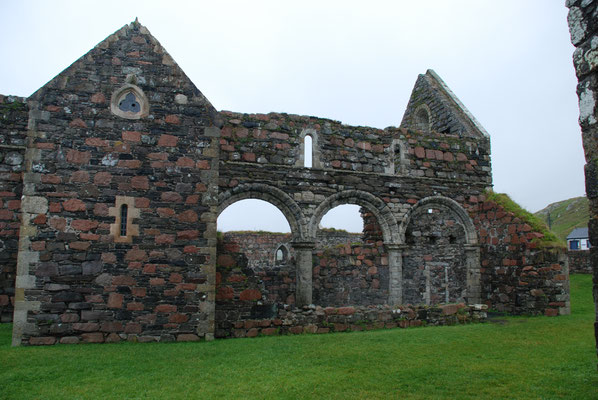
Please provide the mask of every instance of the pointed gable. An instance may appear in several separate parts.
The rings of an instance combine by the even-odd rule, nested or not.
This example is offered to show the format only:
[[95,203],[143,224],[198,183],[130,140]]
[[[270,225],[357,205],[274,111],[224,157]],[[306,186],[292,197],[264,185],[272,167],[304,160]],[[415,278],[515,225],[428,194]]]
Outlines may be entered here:
[[[124,85],[133,83],[155,98],[160,97],[161,87],[172,86],[173,81],[180,91],[186,93],[190,102],[201,103],[205,106],[206,114],[212,120],[218,115],[216,110],[146,27],[135,21],[124,26],[109,36],[30,96],[28,100],[41,101],[54,90],[62,91],[70,85],[73,80],[77,80],[77,95],[80,101],[88,101],[93,104],[103,104],[98,93],[107,94],[106,103],[110,102],[110,94],[117,90]],[[161,81],[155,77],[164,77]]]
[[419,75],[414,87],[400,126],[404,128],[427,132],[431,131],[469,137],[487,137],[488,135],[486,131],[435,72],[430,69],[424,74]]

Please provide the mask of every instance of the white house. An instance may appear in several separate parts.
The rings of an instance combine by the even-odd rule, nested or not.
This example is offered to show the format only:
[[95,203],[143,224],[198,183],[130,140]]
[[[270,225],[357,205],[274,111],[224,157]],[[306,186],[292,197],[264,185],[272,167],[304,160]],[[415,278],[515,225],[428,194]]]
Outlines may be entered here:
[[575,228],[566,238],[567,242],[567,246],[569,250],[589,250],[591,246],[589,239],[588,227],[582,228]]

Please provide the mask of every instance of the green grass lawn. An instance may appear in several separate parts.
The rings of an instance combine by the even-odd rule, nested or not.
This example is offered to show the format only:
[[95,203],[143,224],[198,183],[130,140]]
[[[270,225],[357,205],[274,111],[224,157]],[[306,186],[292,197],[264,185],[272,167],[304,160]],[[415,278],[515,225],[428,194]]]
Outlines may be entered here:
[[0,399],[58,399],[81,398],[91,399],[152,398],[305,398],[346,399],[403,398],[426,399],[442,398],[575,399],[598,399],[598,371],[592,323],[594,318],[590,275],[573,275],[571,279],[572,315],[561,317],[506,317],[497,322],[464,326],[414,328],[362,332],[225,340],[197,343],[67,345],[10,348],[11,325],[0,325]]

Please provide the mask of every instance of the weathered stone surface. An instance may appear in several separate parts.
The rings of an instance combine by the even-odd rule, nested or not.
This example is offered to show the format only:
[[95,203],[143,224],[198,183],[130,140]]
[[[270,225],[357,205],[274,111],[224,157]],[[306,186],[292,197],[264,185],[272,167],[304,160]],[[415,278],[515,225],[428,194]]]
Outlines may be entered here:
[[[400,128],[351,127],[328,119],[287,114],[245,114],[216,111],[143,26],[134,21],[114,34],[25,101],[1,97],[0,139],[17,147],[0,153],[0,235],[7,251],[0,250],[0,261],[9,268],[3,283],[11,279],[26,293],[18,302],[37,304],[24,317],[38,326],[22,335],[22,344],[40,344],[51,336],[55,342],[178,341],[277,334],[367,329],[458,323],[484,319],[484,310],[441,304],[471,301],[514,313],[566,313],[568,303],[566,266],[534,248],[532,228],[485,201],[484,190],[492,184],[489,137],[432,70],[418,78]],[[266,200],[282,210],[291,228],[290,235],[236,235],[237,240],[218,241],[215,220],[224,207],[246,198]],[[341,203],[361,206],[365,229],[360,237],[323,231],[317,227],[325,213]],[[14,299],[14,287],[0,291],[0,305],[3,315]],[[305,137],[312,137],[312,167],[304,165]],[[386,306],[410,302],[413,307],[400,309]],[[49,332],[42,325],[43,317],[54,322]],[[14,277],[17,259],[21,276]],[[23,249],[17,254],[19,233]]]
[[[591,270],[594,276],[593,287],[595,306],[598,310],[598,246],[594,245],[598,242],[598,144],[596,140],[596,133],[598,129],[598,121],[596,117],[596,100],[598,96],[598,32],[597,7],[596,2],[585,0],[567,0],[567,6],[569,10],[568,19],[571,41],[576,48],[572,58],[578,80],[577,91],[579,99],[580,116],[579,121],[581,129],[586,162],[585,169],[586,194],[589,200],[590,220],[588,225],[590,241],[593,245],[590,251],[588,267],[583,268],[584,272]],[[596,351],[598,355],[598,313],[594,331],[596,344]],[[578,271],[580,259],[571,258],[574,264],[574,268]],[[555,309],[547,309],[544,314],[551,315],[555,313]]]

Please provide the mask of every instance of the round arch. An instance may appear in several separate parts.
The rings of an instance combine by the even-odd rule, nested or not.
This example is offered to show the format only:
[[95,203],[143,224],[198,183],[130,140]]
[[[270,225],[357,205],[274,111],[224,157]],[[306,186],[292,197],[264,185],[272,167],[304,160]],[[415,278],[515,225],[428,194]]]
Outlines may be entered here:
[[313,240],[316,236],[318,226],[322,218],[328,211],[337,206],[347,204],[356,204],[363,207],[374,214],[383,232],[383,238],[385,243],[398,243],[399,236],[398,233],[398,225],[393,213],[382,200],[367,192],[356,190],[349,190],[337,193],[325,199],[316,209],[310,220],[307,233]]
[[301,210],[294,200],[280,189],[264,184],[253,183],[255,184],[243,184],[225,192],[221,193],[218,197],[218,216],[230,205],[238,201],[248,199],[256,199],[265,201],[275,206],[280,210],[287,220],[291,229],[293,239],[300,239],[304,237],[304,230],[300,222],[304,218]]
[[417,203],[408,211],[399,228],[399,235],[401,243],[405,243],[405,233],[410,222],[414,215],[419,212],[419,210],[435,206],[443,208],[446,208],[455,213],[464,228],[466,239],[466,243],[469,245],[477,245],[478,241],[477,234],[473,222],[467,213],[459,203],[449,198],[442,196],[432,196],[422,199]]

